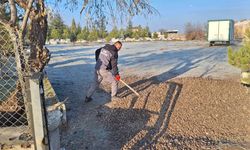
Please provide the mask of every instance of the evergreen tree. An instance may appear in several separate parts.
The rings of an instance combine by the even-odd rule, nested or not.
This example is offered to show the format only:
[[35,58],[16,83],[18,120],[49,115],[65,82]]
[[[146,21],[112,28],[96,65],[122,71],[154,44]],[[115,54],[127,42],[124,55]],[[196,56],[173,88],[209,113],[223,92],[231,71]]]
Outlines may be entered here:
[[140,37],[140,32],[138,31],[134,31],[136,32],[132,32],[132,38],[139,39]]
[[74,19],[73,17],[70,29],[70,40],[71,42],[75,42],[77,39],[77,29],[76,24]]
[[243,71],[250,71],[250,27],[246,32],[243,46],[238,50],[237,51],[233,51],[233,50],[230,46],[228,49],[228,58],[229,58],[228,60],[230,64],[239,68]]
[[75,41],[76,43],[77,37],[74,33],[73,33],[71,33],[70,36],[70,41],[74,43]]
[[241,83],[245,84],[246,85],[250,86],[250,75],[249,77],[250,71],[250,26],[249,28],[245,34],[244,43],[242,47],[236,51],[232,51],[234,50],[230,47],[228,49],[228,60],[230,64],[241,69],[242,70]]
[[120,29],[119,34],[120,34],[120,38],[123,38],[124,40],[125,36],[125,30],[124,29]]
[[147,37],[151,37],[151,33],[149,28],[150,27],[146,26],[145,31],[147,33]]
[[143,28],[139,25],[138,29],[139,27],[139,33],[140,37],[144,37],[142,38],[148,37],[148,33],[147,28]]
[[164,32],[164,38],[167,39],[168,37],[168,33],[166,32]]
[[126,30],[124,35],[126,39],[126,37],[132,38],[133,30],[132,32],[133,27],[132,22],[133,21],[129,20],[127,29]]
[[70,29],[71,33],[75,34],[76,36],[77,30],[76,24],[74,19],[73,17]]
[[62,37],[62,32],[61,34],[60,30],[54,29],[51,30],[51,36],[50,34],[51,39],[61,39]]
[[63,33],[62,38],[65,39],[70,39],[70,31],[68,27],[66,25],[63,30]]
[[154,40],[155,39],[158,39],[158,34],[155,32],[153,35]]
[[120,33],[118,29],[116,28],[118,27],[114,27],[107,37],[106,38],[107,43],[108,42],[113,38],[119,38],[120,37]]
[[106,26],[107,22],[106,21],[106,17],[103,15],[102,14],[96,22],[98,31],[98,37],[103,39],[104,38],[107,36]]
[[91,41],[96,41],[98,38],[98,32],[96,28],[94,27],[90,32],[88,36],[88,40]]
[[50,26],[48,26],[47,36],[47,40],[53,39],[51,37],[51,34],[52,30]]
[[90,32],[88,28],[86,27],[85,26],[77,36],[77,39],[80,40],[88,40],[88,37]]
[[76,35],[80,34],[82,29],[81,28],[80,23],[78,23],[76,33]]
[[53,39],[61,39],[62,37],[64,26],[65,26],[61,17],[60,14],[56,13],[53,17],[49,26],[50,33],[49,37]]

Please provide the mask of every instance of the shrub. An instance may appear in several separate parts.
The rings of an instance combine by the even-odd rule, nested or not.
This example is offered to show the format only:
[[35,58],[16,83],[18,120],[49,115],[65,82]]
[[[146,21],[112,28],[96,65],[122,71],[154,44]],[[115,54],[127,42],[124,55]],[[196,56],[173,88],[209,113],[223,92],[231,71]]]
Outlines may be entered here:
[[230,64],[241,69],[243,71],[250,71],[250,27],[246,32],[244,40],[244,43],[242,47],[235,51],[230,46],[228,49],[228,60],[229,64]]

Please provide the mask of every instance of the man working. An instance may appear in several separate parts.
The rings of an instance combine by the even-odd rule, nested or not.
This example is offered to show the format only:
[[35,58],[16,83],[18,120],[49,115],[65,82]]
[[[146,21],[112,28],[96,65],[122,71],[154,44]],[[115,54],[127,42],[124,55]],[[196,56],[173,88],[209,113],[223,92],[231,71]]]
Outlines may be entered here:
[[118,59],[118,51],[121,49],[122,45],[122,44],[119,40],[112,45],[110,45],[108,44],[101,48],[97,50],[96,49],[95,55],[96,53],[96,63],[95,68],[94,81],[92,81],[92,83],[87,93],[85,100],[85,102],[89,102],[93,100],[92,99],[91,97],[95,91],[98,86],[99,88],[99,86],[102,81],[106,81],[110,83],[111,83],[111,95],[112,99],[116,97],[118,86],[118,82],[120,79],[120,75],[119,75],[117,63]]

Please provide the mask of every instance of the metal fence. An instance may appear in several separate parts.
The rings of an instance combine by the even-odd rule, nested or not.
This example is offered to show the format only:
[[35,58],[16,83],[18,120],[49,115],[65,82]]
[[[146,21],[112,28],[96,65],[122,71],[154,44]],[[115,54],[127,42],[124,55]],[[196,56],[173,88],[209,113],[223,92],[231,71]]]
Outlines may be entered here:
[[[32,135],[31,124],[28,118],[30,102],[24,99],[23,92],[28,89],[22,89],[22,88],[18,74],[17,70],[19,69],[16,62],[17,58],[15,55],[13,44],[10,39],[9,33],[0,23],[0,150],[3,144],[6,144],[16,142],[20,143],[24,142],[28,142],[32,141]],[[24,59],[26,58],[21,58]]]
[[[58,145],[55,140],[50,143],[50,136],[59,138],[59,127],[61,119],[61,112],[57,117],[56,121],[50,121],[51,127],[51,134],[49,131],[47,115],[54,117],[53,114],[46,111],[45,89],[43,85],[44,77],[43,72],[30,72],[30,65],[28,61],[30,54],[28,47],[24,48],[19,45],[18,50],[14,50],[15,48],[8,31],[0,23],[0,150],[9,150],[14,148],[19,150],[24,149],[49,150],[50,149],[59,149],[60,145],[60,141]],[[50,107],[56,109],[50,112],[61,111],[61,109],[56,111],[61,104],[57,107]],[[59,126],[55,127],[54,128],[55,124]]]

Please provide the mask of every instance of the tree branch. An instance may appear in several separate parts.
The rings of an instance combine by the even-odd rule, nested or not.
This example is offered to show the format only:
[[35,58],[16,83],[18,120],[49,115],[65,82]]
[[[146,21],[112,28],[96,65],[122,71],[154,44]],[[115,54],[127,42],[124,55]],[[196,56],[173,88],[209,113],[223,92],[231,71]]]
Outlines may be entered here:
[[27,8],[25,14],[22,24],[21,29],[22,38],[23,37],[25,36],[25,32],[23,32],[25,29],[27,25],[27,23],[30,13],[32,5],[34,1],[35,0],[29,0]]
[[2,0],[0,3],[2,5],[8,2],[8,0]]
[[17,4],[21,7],[25,9],[27,8],[27,4],[26,1],[22,0],[15,0]]
[[81,15],[84,9],[85,9],[88,3],[88,0],[84,0],[84,3],[80,12]]
[[11,25],[15,26],[17,18],[17,11],[14,0],[9,0],[9,3],[11,12],[11,16],[10,23]]

